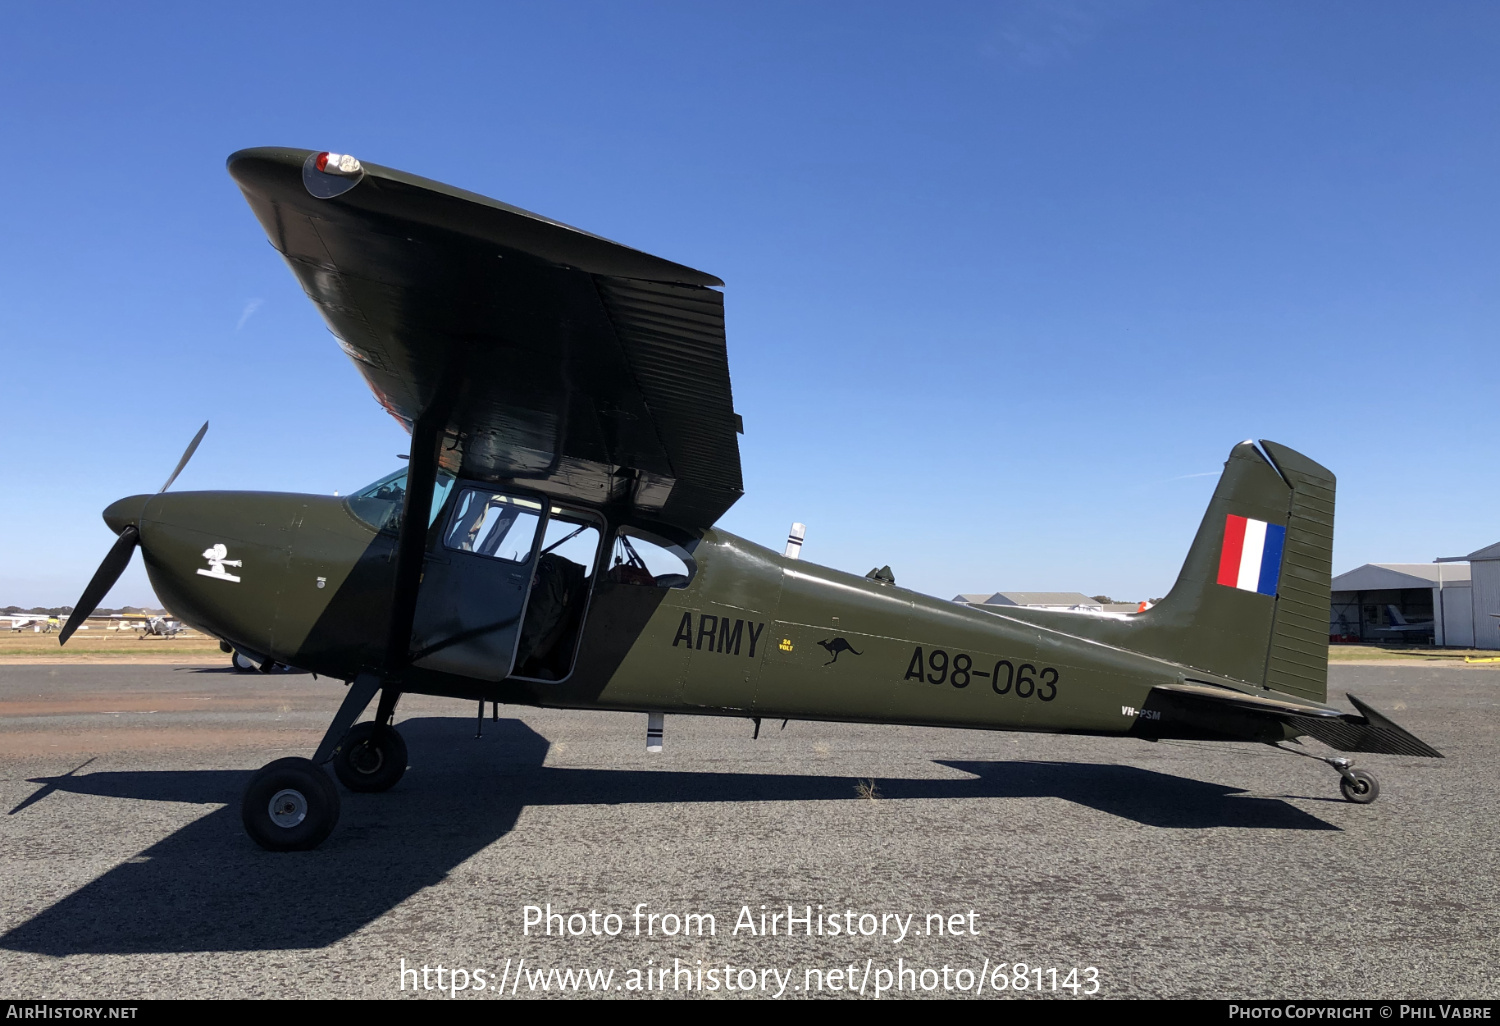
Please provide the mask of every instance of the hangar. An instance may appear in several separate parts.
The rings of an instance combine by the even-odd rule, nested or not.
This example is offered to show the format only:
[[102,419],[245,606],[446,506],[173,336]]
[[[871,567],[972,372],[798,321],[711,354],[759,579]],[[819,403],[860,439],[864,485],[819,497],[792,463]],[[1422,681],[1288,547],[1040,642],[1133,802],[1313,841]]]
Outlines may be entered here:
[[[1445,566],[1435,563],[1371,563],[1332,578],[1331,587],[1330,640],[1336,642],[1379,642],[1402,641],[1430,644],[1436,640],[1435,613],[1440,601],[1456,612],[1470,608],[1468,567]],[[1426,630],[1401,630],[1424,625]]]
[[[1467,570],[1471,581],[1469,619],[1465,621],[1460,610],[1440,625],[1446,640],[1438,640],[1437,644],[1462,645],[1485,649],[1500,649],[1500,543],[1495,543],[1463,556],[1447,557],[1437,560],[1438,564],[1468,564]],[[1466,625],[1468,630],[1467,641],[1459,636]]]
[[1337,576],[1331,581],[1330,639],[1335,642],[1380,642],[1403,641],[1453,647],[1500,649],[1500,542],[1464,556],[1446,557],[1430,563],[1370,563]]

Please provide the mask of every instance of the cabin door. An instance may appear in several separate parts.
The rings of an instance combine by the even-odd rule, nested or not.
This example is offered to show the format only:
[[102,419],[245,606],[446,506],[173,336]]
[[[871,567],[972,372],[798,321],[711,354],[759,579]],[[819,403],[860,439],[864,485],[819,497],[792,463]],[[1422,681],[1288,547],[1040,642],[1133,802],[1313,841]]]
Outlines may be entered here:
[[500,681],[511,674],[535,569],[545,509],[541,501],[496,491],[488,486],[460,483],[441,532],[426,555],[419,590],[410,651],[414,666],[489,681]]

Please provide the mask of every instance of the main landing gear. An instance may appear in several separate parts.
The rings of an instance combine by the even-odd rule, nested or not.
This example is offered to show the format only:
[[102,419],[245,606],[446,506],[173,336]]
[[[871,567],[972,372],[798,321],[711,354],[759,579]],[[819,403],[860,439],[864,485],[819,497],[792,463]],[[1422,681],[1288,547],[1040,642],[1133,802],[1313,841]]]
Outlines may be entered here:
[[[338,822],[341,803],[338,789],[322,766],[332,760],[336,776],[353,792],[379,792],[396,785],[406,770],[407,748],[399,733],[390,724],[400,692],[382,688],[376,676],[365,674],[356,678],[313,758],[280,758],[254,773],[242,797],[241,818],[247,834],[263,848],[273,851],[310,850],[327,838]],[[375,720],[353,725],[378,690],[382,692]]]
[[392,726],[376,721],[358,723],[348,732],[333,759],[334,771],[340,781],[351,791],[365,793],[386,791],[401,779],[407,767],[407,749],[403,737]]
[[263,848],[274,851],[307,850],[318,846],[336,826],[340,809],[339,793],[333,782],[319,766],[306,758],[290,757],[277,760],[264,767],[253,776],[242,798],[242,821],[247,833]]
[[1272,747],[1296,755],[1314,758],[1324,762],[1340,773],[1340,789],[1345,799],[1356,804],[1371,804],[1378,798],[1380,791],[1379,783],[1376,777],[1368,771],[1354,768],[1352,760],[1347,758],[1321,756],[1284,747],[1280,744],[1273,744]]

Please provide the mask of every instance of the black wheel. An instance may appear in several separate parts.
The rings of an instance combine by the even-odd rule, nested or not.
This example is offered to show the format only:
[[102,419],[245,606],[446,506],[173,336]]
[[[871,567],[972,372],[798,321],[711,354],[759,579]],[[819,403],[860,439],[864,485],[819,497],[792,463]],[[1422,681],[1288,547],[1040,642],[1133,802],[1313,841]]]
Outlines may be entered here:
[[382,792],[392,787],[402,778],[407,767],[407,749],[403,738],[393,727],[371,721],[355,724],[346,735],[333,761],[335,772],[341,782],[353,792]]
[[331,833],[339,818],[340,798],[336,787],[326,773],[309,759],[291,757],[274,761],[255,773],[242,797],[242,822],[247,833],[263,848],[273,851],[308,850],[316,847]]
[[1379,785],[1377,779],[1367,771],[1355,769],[1349,771],[1349,775],[1341,778],[1340,787],[1344,796],[1348,801],[1359,804],[1369,804],[1374,802],[1379,794]]
[[245,656],[234,649],[231,656],[232,667],[236,672],[245,673],[256,672],[257,668],[255,664]]

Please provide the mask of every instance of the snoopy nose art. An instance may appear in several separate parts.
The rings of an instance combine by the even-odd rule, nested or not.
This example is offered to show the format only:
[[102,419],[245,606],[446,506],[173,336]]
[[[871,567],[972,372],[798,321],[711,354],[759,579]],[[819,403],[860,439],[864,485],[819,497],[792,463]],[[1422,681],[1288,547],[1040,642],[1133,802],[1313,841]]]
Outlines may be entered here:
[[242,560],[231,560],[227,558],[228,552],[227,546],[222,543],[216,543],[201,554],[210,566],[206,569],[200,568],[195,572],[200,575],[236,583],[240,582],[240,576],[228,573],[226,567],[240,567],[244,564]]

